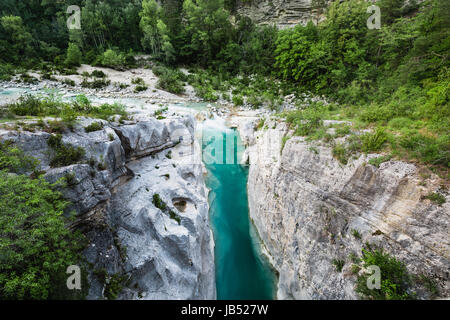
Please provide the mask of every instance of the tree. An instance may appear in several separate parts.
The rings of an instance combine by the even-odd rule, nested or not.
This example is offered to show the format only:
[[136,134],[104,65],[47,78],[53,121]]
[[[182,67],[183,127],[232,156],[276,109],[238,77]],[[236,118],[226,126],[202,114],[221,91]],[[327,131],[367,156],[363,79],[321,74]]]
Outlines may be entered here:
[[73,43],[69,43],[69,44],[66,57],[65,64],[70,67],[76,66],[80,66],[82,57],[82,54],[77,44]]
[[155,0],[143,0],[142,5],[142,10],[139,14],[141,18],[140,23],[140,27],[143,33],[143,37],[141,41],[143,48],[151,51],[154,56],[159,56],[161,49],[161,41],[160,36],[158,30],[158,20],[160,9],[158,5]]
[[63,217],[64,210],[68,204],[56,189],[60,185],[48,183],[43,177],[33,179],[22,173],[32,171],[36,168],[37,160],[26,156],[20,148],[8,141],[0,144],[0,299],[56,299],[81,298],[87,291],[86,282],[82,292],[70,292],[66,286],[66,270],[68,266],[81,263],[81,252],[84,246],[82,234],[70,230],[65,226],[67,219]]
[[21,17],[17,16],[4,16],[0,18],[0,23],[5,32],[7,36],[6,39],[10,52],[6,55],[1,57],[7,61],[21,61],[25,57],[30,57],[33,55],[32,42],[33,39],[31,35],[26,29],[24,25]]
[[214,60],[222,48],[226,47],[231,39],[233,28],[229,20],[230,16],[228,11],[224,9],[223,0],[184,0],[183,5],[183,12],[185,19],[185,32],[184,37],[185,43],[182,54],[188,59],[205,65]]
[[157,4],[155,0],[144,0],[142,3],[142,10],[140,13],[141,19],[140,26],[143,33],[143,37],[141,41],[144,48],[150,50],[153,55],[158,59],[162,60],[168,64],[172,63],[175,59],[175,52],[172,44],[169,30],[166,24],[163,20],[165,16],[164,9]]

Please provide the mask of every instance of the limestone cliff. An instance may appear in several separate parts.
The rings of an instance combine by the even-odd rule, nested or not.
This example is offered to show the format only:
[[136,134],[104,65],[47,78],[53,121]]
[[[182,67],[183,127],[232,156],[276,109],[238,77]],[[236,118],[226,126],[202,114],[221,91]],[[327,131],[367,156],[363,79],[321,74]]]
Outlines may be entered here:
[[[51,182],[66,178],[68,185],[62,190],[64,197],[72,203],[69,209],[77,212],[77,220],[73,227],[81,228],[90,242],[83,253],[91,267],[88,277],[90,284],[89,299],[105,298],[108,285],[112,281],[119,282],[120,290],[116,292],[119,299],[212,299],[216,298],[213,240],[209,223],[207,193],[203,178],[200,147],[194,138],[195,121],[191,115],[158,121],[151,117],[145,117],[137,121],[128,121],[123,124],[94,119],[80,119],[72,130],[66,130],[62,135],[62,143],[82,148],[85,153],[79,164],[55,168],[49,165],[55,152],[47,145],[51,134],[40,131],[32,132],[26,131],[0,130],[0,140],[10,140],[20,146],[27,154],[40,160],[40,170],[45,174],[45,178]],[[102,122],[102,129],[92,132],[85,132],[84,128],[94,122]],[[155,206],[153,198],[156,193],[166,206]]]
[[249,1],[245,0],[238,0],[236,6],[238,15],[246,16],[252,19],[255,23],[262,24],[274,24],[281,28],[294,26],[297,24],[306,24],[311,19],[312,15],[311,0],[253,0]]
[[[289,131],[283,122],[266,120],[265,128],[255,131],[248,129],[254,127],[255,119],[251,125],[242,120],[239,124],[241,135],[249,147],[246,155],[250,164],[248,191],[250,215],[264,243],[266,252],[280,275],[277,295],[279,299],[358,299],[354,290],[356,277],[351,271],[351,254],[358,255],[366,242],[381,247],[406,265],[410,273],[418,275],[422,274],[437,282],[441,296],[449,297],[450,238],[449,233],[450,197],[441,179],[434,175],[424,178],[419,167],[413,164],[399,161],[389,161],[381,164],[378,168],[366,162],[377,155],[361,155],[344,166],[335,159],[329,146],[317,142],[314,146],[301,137],[292,137],[283,145],[283,137]],[[445,196],[446,202],[440,206],[423,198],[427,193],[436,191]],[[334,258],[345,261],[343,272],[338,272],[332,262]],[[430,298],[429,293],[418,285],[414,289],[420,298]],[[358,231],[360,237],[354,237],[354,230]]]

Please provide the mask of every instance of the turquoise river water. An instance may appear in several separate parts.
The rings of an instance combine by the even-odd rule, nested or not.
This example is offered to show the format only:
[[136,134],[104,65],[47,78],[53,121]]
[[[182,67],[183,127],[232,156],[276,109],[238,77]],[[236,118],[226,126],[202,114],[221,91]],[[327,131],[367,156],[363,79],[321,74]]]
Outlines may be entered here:
[[[237,131],[225,127],[223,122],[206,121],[210,124],[203,126],[201,137],[203,153],[203,160],[208,171],[206,182],[209,189],[210,216],[215,242],[215,254],[216,276],[217,298],[237,300],[248,299],[275,299],[277,278],[270,265],[260,251],[261,245],[260,240],[252,223],[250,223],[248,206],[247,187],[248,167],[239,163],[244,147]],[[27,93],[38,94],[58,93],[57,90],[44,91],[44,90],[34,91],[18,88],[4,90],[0,88],[0,96],[9,97],[19,96]],[[118,102],[128,105],[147,105],[143,99],[120,99],[114,98],[108,99],[91,96],[91,101],[100,103],[109,102]],[[175,108],[197,110],[207,110],[206,104],[198,103],[182,103],[171,105]],[[69,100],[78,93],[74,93],[65,98]]]
[[260,251],[260,242],[255,229],[249,218],[247,188],[248,167],[238,163],[244,148],[236,130],[212,128],[203,129],[202,147],[203,151],[203,158],[208,172],[206,183],[209,189],[210,217],[212,225],[215,243],[216,282],[218,299],[274,299],[276,291],[276,277],[270,265]]

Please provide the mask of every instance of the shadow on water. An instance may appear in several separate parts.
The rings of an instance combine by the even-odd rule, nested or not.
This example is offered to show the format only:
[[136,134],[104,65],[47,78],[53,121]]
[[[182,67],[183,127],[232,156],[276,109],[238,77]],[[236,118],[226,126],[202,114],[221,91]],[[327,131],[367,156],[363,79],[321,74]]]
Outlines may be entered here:
[[216,283],[218,299],[274,299],[276,292],[276,276],[266,258],[261,255],[257,233],[249,218],[247,188],[248,168],[237,161],[244,149],[237,132],[229,129],[225,131],[210,129],[203,133],[202,146],[205,154],[206,150],[216,161],[205,161],[208,172],[206,182],[209,189],[210,214],[215,242]]

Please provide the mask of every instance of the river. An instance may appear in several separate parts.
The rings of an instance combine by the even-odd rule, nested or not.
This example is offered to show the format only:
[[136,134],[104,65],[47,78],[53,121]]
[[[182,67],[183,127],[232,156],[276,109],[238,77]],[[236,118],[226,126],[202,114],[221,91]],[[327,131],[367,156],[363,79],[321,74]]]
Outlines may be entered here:
[[208,121],[203,125],[202,138],[203,159],[208,172],[206,182],[209,189],[210,216],[215,242],[215,255],[217,296],[219,300],[236,299],[274,299],[276,292],[276,277],[270,265],[261,252],[260,242],[255,229],[249,218],[247,190],[248,167],[239,163],[244,147],[236,130],[226,128],[222,121]]

